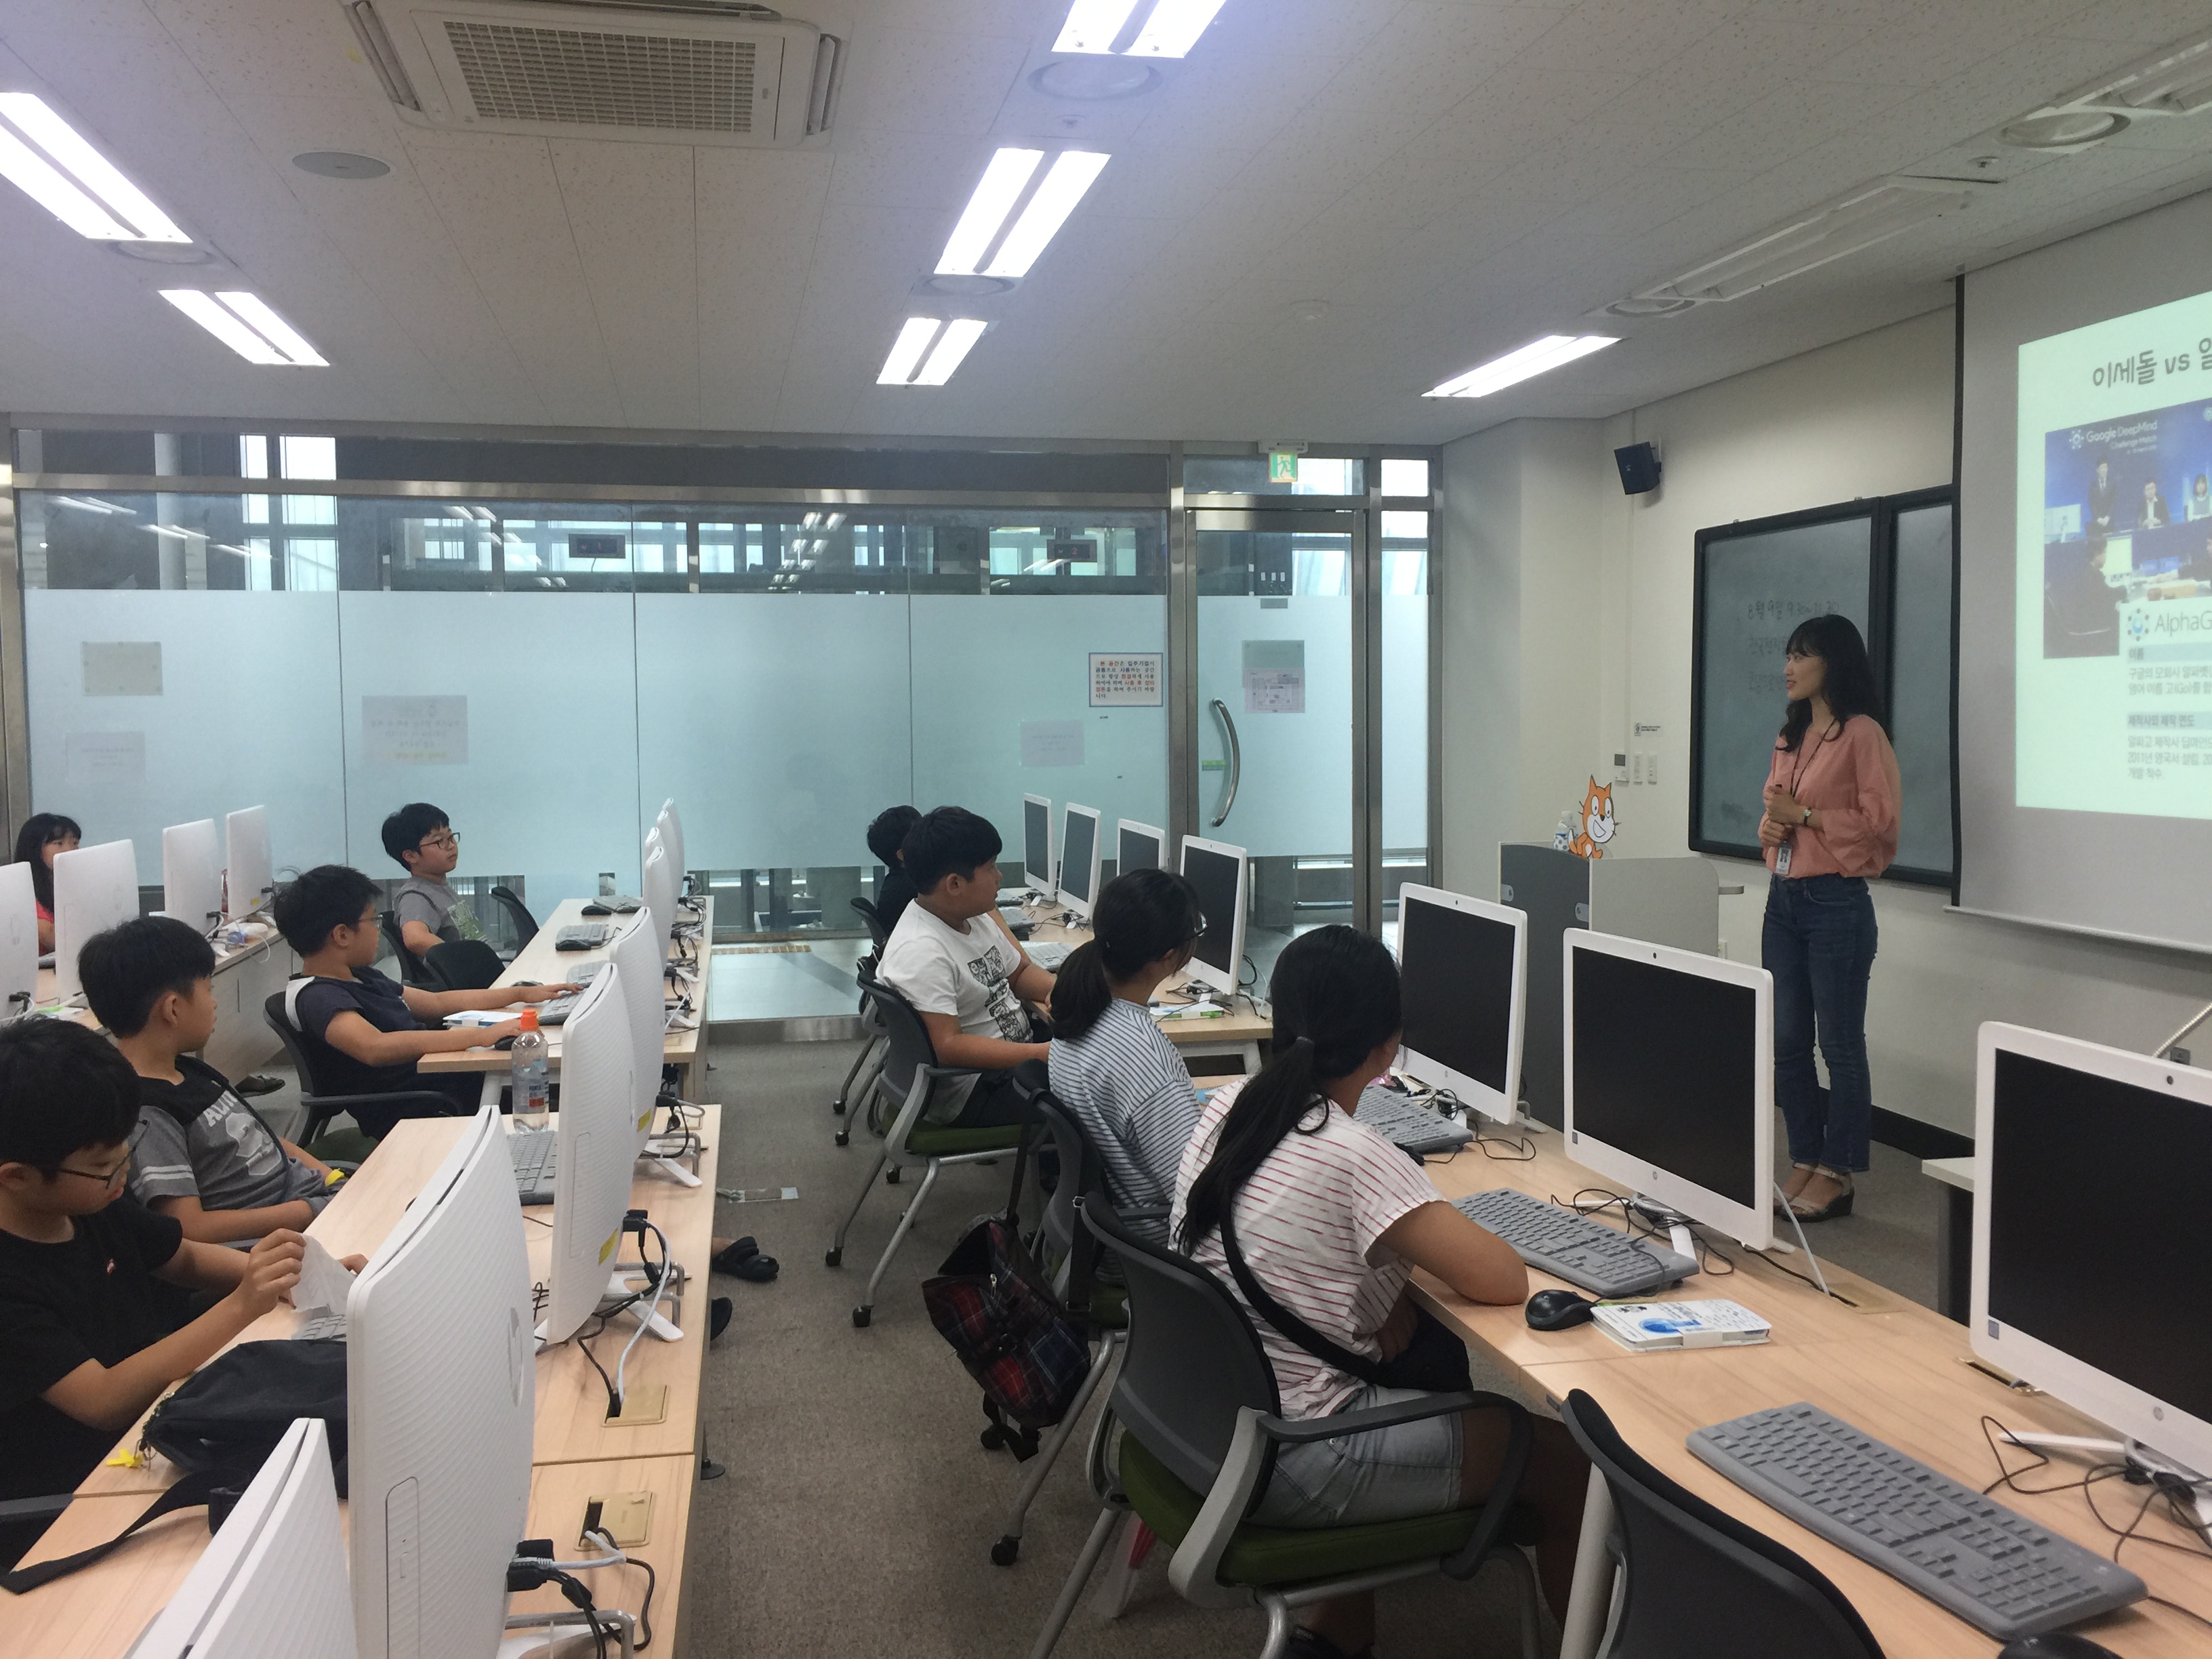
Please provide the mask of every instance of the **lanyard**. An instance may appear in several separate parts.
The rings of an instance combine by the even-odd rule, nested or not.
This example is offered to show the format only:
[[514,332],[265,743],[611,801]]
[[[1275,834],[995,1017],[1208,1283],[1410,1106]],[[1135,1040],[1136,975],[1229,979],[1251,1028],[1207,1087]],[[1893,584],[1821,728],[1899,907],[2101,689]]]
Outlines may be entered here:
[[1796,764],[1793,768],[1790,782],[1790,794],[1796,799],[1800,777],[1818,749],[1825,743],[1828,729],[1825,727],[1808,751],[1802,748]]

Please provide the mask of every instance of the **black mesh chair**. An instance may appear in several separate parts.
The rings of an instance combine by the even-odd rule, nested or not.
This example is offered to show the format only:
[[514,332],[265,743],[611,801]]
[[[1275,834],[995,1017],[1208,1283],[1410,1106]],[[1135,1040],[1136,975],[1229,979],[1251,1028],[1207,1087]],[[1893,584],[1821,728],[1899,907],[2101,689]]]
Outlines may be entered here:
[[[1291,1421],[1282,1418],[1273,1372],[1249,1319],[1224,1287],[1201,1267],[1130,1232],[1109,1205],[1094,1197],[1080,1200],[1080,1220],[1121,1261],[1130,1304],[1129,1328],[1114,1393],[1091,1438],[1091,1471],[1102,1512],[1031,1651],[1031,1659],[1047,1659],[1121,1516],[1133,1512],[1173,1552],[1168,1577],[1178,1594],[1201,1607],[1261,1606],[1269,1623],[1261,1659],[1281,1659],[1300,1607],[1435,1573],[1468,1579],[1493,1556],[1513,1565],[1519,1580],[1523,1654],[1534,1659],[1538,1632],[1534,1575],[1520,1549],[1535,1543],[1540,1529],[1533,1512],[1515,1500],[1534,1437],[1525,1407],[1492,1393],[1435,1394],[1380,1408]],[[1475,1407],[1506,1414],[1509,1440],[1497,1486],[1483,1504],[1386,1522],[1319,1528],[1267,1528],[1248,1519],[1264,1495],[1279,1445],[1330,1438]],[[1109,1462],[1119,1422],[1118,1462]]]
[[479,990],[490,988],[507,966],[491,945],[480,939],[441,942],[425,954],[423,962],[431,981],[427,988],[441,990]]
[[404,984],[418,988],[434,990],[441,988],[432,977],[423,961],[406,946],[396,914],[389,909],[378,912],[380,934],[388,951],[396,957]]
[[539,925],[517,894],[505,884],[495,884],[489,890],[491,898],[501,906],[515,933],[517,950],[527,945],[539,931]]
[[[866,1024],[864,1044],[832,1103],[833,1115],[843,1117],[854,1096],[854,1086],[884,1037],[883,1024],[865,992],[861,994],[859,1010]],[[855,897],[851,902],[852,908],[860,915],[868,930],[872,943],[871,953],[860,963],[861,970],[872,973],[887,942],[888,933],[874,905],[866,898]],[[836,1143],[841,1146],[850,1144],[849,1123],[836,1131]],[[865,1087],[860,1093],[866,1098],[869,1091]]]
[[1863,1620],[1835,1585],[1809,1562],[1683,1488],[1629,1448],[1592,1396],[1575,1389],[1563,1404],[1565,1424],[1605,1484],[1616,1515],[1607,1547],[1619,1571],[1605,1659],[1881,1659],[1881,1650]]
[[351,1094],[327,1092],[319,1082],[311,1043],[289,1021],[285,992],[274,993],[264,1000],[264,1018],[279,1039],[299,1078],[301,1106],[307,1115],[296,1142],[302,1146],[310,1146],[334,1117],[354,1112],[357,1108],[392,1109],[406,1115],[454,1115],[464,1110],[455,1096],[426,1090]]

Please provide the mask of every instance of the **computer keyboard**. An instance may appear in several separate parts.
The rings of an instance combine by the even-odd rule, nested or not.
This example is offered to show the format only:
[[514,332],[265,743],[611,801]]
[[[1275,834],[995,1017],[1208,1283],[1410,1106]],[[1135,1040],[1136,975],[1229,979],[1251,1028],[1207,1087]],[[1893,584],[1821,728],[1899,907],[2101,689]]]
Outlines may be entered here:
[[1525,1263],[1607,1299],[1641,1296],[1674,1283],[1697,1271],[1695,1261],[1644,1240],[1632,1240],[1618,1230],[1515,1189],[1500,1188],[1465,1196],[1454,1201],[1455,1208],[1509,1243]]
[[2142,1580],[2124,1567],[2069,1540],[2054,1536],[2014,1511],[1806,1402],[1761,1411],[1695,1431],[1687,1437],[1690,1451],[1730,1480],[1805,1527],[1899,1580],[2001,1643],[2045,1632],[2129,1605],[2147,1594]]
[[610,929],[605,923],[587,922],[562,927],[556,933],[556,949],[562,951],[577,951],[596,949],[605,945],[610,937]]
[[1354,1119],[1377,1131],[1402,1149],[1416,1155],[1452,1152],[1475,1139],[1464,1127],[1394,1091],[1371,1084],[1363,1091]]
[[526,1206],[553,1203],[557,1167],[557,1131],[552,1129],[518,1131],[508,1134],[507,1140],[520,1201]]
[[1036,964],[1047,971],[1057,973],[1072,953],[1072,947],[1063,943],[1044,942],[1026,945],[1026,953]]
[[586,988],[610,964],[603,960],[576,964],[571,969],[564,969],[562,977],[566,981]]
[[564,994],[537,1005],[538,1025],[542,1028],[556,1027],[562,1024],[583,996],[580,993]]

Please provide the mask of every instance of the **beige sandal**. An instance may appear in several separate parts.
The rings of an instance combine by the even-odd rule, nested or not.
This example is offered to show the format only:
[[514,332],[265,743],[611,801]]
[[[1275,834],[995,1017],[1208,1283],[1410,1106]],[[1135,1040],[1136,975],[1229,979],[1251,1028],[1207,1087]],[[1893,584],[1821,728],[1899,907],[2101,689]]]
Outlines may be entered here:
[[1800,1224],[1817,1222],[1848,1215],[1852,1212],[1855,1188],[1850,1173],[1818,1165],[1816,1173],[1838,1183],[1840,1189],[1825,1206],[1815,1207],[1805,1204],[1802,1197],[1790,1200],[1789,1210]]

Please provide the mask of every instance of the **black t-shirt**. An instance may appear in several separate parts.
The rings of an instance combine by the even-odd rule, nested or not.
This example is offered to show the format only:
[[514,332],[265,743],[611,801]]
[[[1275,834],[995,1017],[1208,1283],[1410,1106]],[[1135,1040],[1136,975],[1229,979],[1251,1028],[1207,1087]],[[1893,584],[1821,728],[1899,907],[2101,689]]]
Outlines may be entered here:
[[171,1288],[153,1274],[175,1255],[183,1237],[177,1220],[152,1214],[126,1195],[96,1213],[76,1217],[74,1238],[64,1243],[41,1243],[0,1230],[0,1498],[24,1498],[71,1492],[100,1462],[118,1438],[113,1431],[84,1425],[40,1398],[44,1392],[89,1359],[111,1368],[173,1330]]
[[317,976],[300,993],[295,1003],[301,1026],[312,1045],[318,1084],[330,1093],[355,1094],[402,1091],[419,1086],[414,1063],[373,1066],[329,1044],[325,1033],[332,1018],[345,1012],[357,1013],[380,1031],[401,1032],[418,1030],[423,1027],[405,1005],[402,985],[373,968],[361,968],[349,981]]
[[917,895],[917,889],[901,866],[890,869],[878,886],[875,907],[887,933],[896,927],[899,919],[906,907]]

